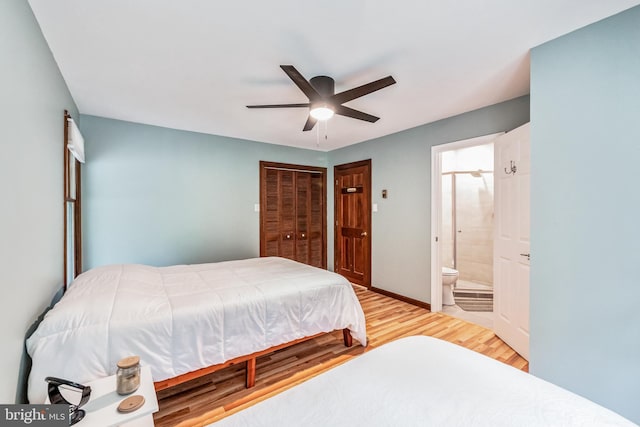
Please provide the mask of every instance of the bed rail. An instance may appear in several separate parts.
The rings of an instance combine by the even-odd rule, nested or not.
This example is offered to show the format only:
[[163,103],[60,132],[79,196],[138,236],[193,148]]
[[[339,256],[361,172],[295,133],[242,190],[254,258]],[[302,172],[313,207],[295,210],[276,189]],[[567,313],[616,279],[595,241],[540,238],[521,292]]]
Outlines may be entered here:
[[[284,348],[316,338],[326,333],[321,333],[307,337],[304,337],[296,340],[275,346],[269,348],[258,352],[232,359],[223,363],[210,366],[175,377],[153,383],[157,392],[201,377],[236,364],[246,363],[246,387],[250,388],[255,385],[256,373],[256,359],[261,356],[271,353]],[[348,328],[343,329],[343,342],[346,347],[352,347],[352,337]]]

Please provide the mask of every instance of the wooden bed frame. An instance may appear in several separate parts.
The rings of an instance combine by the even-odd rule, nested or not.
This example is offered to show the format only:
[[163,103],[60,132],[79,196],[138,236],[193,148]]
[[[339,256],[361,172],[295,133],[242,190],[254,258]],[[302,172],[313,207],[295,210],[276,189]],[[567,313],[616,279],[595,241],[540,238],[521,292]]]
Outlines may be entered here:
[[[225,362],[207,367],[158,382],[153,383],[156,391],[163,390],[212,373],[227,367],[241,363],[246,362],[246,387],[250,388],[255,385],[256,369],[256,358],[296,344],[310,340],[325,334],[326,333],[321,333],[303,338],[271,347],[267,349],[244,356],[238,357]],[[352,347],[352,337],[348,328],[343,330],[343,340],[346,347]]]
[[[77,277],[82,269],[81,202],[81,176],[80,169],[81,165],[69,152],[67,147],[69,135],[68,120],[72,117],[66,109],[64,115],[64,204],[64,252],[64,270],[63,293],[66,292],[68,279],[67,274],[68,255],[74,258],[74,266],[71,279]],[[246,362],[246,387],[250,388],[255,385],[256,367],[256,359],[261,356],[320,336],[325,334],[320,333],[315,335],[302,338],[275,346],[258,352],[232,359],[223,363],[214,365],[154,383],[156,391],[163,390],[203,376],[233,365]],[[74,240],[73,253],[69,254],[67,250],[68,245],[67,238],[67,202],[74,203],[72,218],[74,225],[75,235],[71,238]],[[352,347],[352,338],[349,330],[345,328],[343,332],[344,346]],[[72,173],[75,177],[75,185],[72,187],[71,179]]]

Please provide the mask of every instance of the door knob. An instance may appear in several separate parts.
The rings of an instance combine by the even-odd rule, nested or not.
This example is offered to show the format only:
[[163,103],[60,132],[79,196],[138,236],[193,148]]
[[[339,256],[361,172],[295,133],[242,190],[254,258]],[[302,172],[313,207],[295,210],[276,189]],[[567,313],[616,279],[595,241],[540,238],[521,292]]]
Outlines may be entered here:
[[520,256],[526,256],[529,261],[530,259],[530,253],[526,253],[522,254],[521,252]]
[[366,237],[367,236],[367,232],[365,231],[361,233],[361,237]]

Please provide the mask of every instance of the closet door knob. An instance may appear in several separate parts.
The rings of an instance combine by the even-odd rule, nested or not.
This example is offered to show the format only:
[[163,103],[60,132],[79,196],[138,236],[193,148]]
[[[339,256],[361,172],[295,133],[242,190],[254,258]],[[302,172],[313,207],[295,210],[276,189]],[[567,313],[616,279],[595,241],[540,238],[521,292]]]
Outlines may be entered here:
[[366,237],[368,235],[366,231],[365,231],[361,233],[361,237]]

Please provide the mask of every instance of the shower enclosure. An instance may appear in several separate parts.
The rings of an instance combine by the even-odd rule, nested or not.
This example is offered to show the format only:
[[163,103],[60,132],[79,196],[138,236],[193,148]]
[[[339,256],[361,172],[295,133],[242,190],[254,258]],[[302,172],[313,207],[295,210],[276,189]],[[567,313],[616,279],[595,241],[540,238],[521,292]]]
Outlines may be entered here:
[[458,288],[464,288],[468,282],[489,287],[493,285],[493,171],[455,171],[443,173],[443,237],[447,236],[443,242],[443,265],[455,268],[459,273]]

